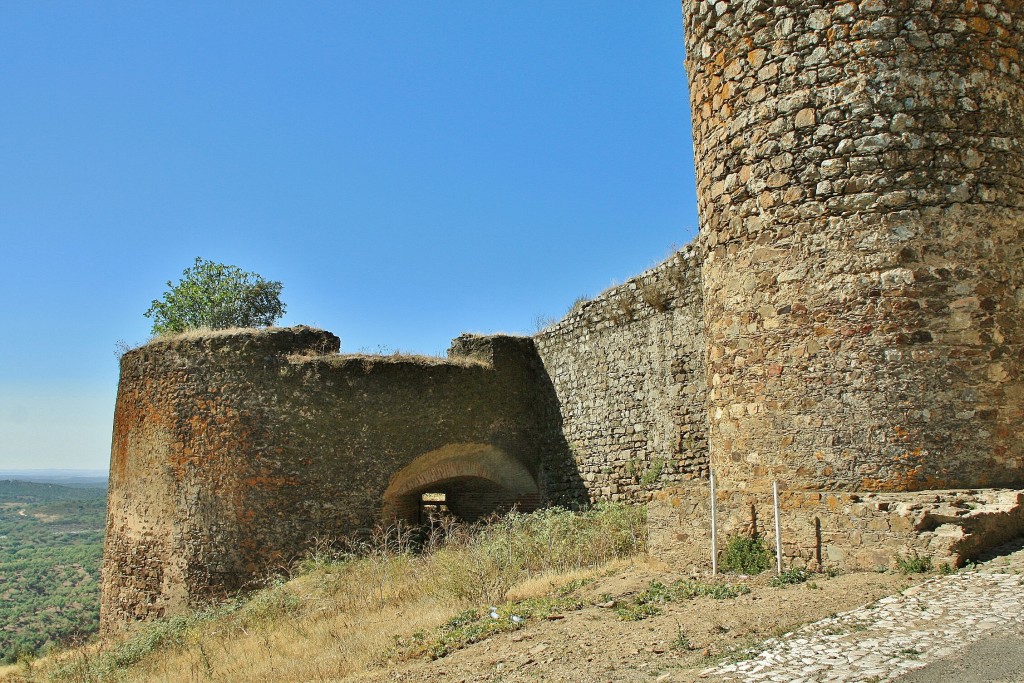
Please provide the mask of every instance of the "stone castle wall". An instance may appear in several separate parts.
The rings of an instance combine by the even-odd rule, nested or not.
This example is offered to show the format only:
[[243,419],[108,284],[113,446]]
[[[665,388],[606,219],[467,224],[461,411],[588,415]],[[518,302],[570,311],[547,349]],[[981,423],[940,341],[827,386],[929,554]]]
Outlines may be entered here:
[[575,307],[563,320],[535,336],[535,343],[561,408],[561,425],[574,472],[580,477],[589,499],[644,501],[665,484],[707,476],[704,346],[701,324],[700,262],[694,250],[688,247],[654,268]]
[[1024,268],[1024,80],[1020,71],[1024,38],[1024,5],[1018,0],[991,2],[936,0],[789,1],[785,3],[683,1],[694,132],[702,247],[711,462],[725,488],[764,490],[776,478],[788,489],[904,490],[1024,484],[1024,439],[1017,427],[1024,416]]
[[454,511],[467,520],[516,505],[525,510],[543,503],[541,484],[548,479],[549,459],[565,450],[552,426],[554,409],[531,340],[524,338],[463,336],[454,342],[451,361],[409,358],[338,356],[338,338],[328,332],[299,328],[188,336],[155,342],[123,355],[114,429],[103,580],[102,624],[107,629],[138,619],[173,613],[229,593],[272,570],[282,568],[308,548],[312,538],[343,538],[396,518],[416,521],[421,492],[443,492]]
[[706,479],[710,468],[718,475],[722,535],[770,531],[772,481],[783,489],[784,545],[789,563],[865,567],[901,552],[919,551],[959,561],[990,540],[1024,528],[1020,493],[949,491],[931,494],[896,492],[1024,485],[1024,182],[1024,0],[877,0],[843,1],[683,0],[701,226],[697,241],[660,265],[586,303],[534,338],[464,336],[454,341],[449,362],[403,358],[339,356],[336,336],[307,328],[196,335],[155,342],[123,356],[114,430],[102,608],[103,628],[175,611],[231,591],[302,552],[312,537],[344,536],[382,521],[415,518],[424,492],[442,492],[466,519],[509,507],[606,499],[650,502],[655,547],[696,553],[709,528]]

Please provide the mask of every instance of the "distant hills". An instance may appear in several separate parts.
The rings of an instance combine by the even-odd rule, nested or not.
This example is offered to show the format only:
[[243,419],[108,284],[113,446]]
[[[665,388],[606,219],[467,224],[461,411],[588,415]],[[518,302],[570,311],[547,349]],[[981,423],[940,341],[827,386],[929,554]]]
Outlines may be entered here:
[[106,488],[109,473],[105,470],[83,469],[12,469],[8,470],[0,469],[0,480],[31,482],[57,484],[64,486],[93,488],[95,487]]

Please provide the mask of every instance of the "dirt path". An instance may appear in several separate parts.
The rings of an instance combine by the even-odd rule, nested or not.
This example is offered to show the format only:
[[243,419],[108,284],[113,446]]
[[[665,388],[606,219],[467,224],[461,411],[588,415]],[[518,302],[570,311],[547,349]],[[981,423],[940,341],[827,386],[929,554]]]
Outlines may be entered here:
[[641,567],[601,579],[586,588],[583,596],[590,605],[554,621],[535,623],[466,648],[440,660],[396,663],[387,670],[359,675],[359,681],[427,683],[440,680],[469,683],[477,681],[512,683],[534,681],[694,683],[698,681],[900,681],[904,683],[937,683],[941,681],[1024,683],[1024,543],[1019,541],[998,550],[974,570],[946,576],[904,576],[892,573],[866,573],[814,578],[804,584],[780,588],[769,587],[770,575],[741,580],[752,592],[739,598],[720,600],[704,597],[666,604],[662,615],[635,622],[621,621],[614,610],[595,606],[610,596],[621,604],[656,580],[666,584],[685,576]]
[[[665,604],[663,614],[640,621],[621,621],[614,610],[593,605],[567,614],[561,619],[533,624],[468,647],[439,660],[397,663],[386,671],[366,672],[357,677],[359,681],[429,683],[440,680],[469,683],[479,681],[511,683],[530,681],[572,681],[582,683],[649,681],[697,682],[701,671],[766,639],[783,634],[800,625],[865,604],[908,587],[915,579],[889,573],[858,573],[831,578],[816,577],[807,583],[780,589],[768,586],[769,575],[738,581],[751,588],[751,592],[738,598],[722,600],[704,597]],[[669,572],[639,569],[600,579],[585,589],[584,598],[591,603],[602,603],[609,596],[622,603],[645,588],[652,579],[667,584],[686,576]]]

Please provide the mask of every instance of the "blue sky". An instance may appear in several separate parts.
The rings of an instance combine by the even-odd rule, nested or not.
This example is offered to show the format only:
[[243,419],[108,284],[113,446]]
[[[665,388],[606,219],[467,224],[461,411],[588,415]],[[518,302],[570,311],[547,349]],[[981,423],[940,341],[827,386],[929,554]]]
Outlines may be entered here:
[[592,295],[645,269],[694,236],[697,223],[680,11],[678,0],[443,1],[223,2],[0,3],[0,231],[5,247],[0,279],[4,328],[0,338],[0,469],[49,467],[106,468],[117,378],[115,342],[140,343],[149,337],[150,321],[141,315],[197,256],[238,266],[284,283],[285,324],[311,323],[339,334],[344,351],[395,350],[440,354],[461,331],[530,333],[538,316],[560,317],[580,295]]

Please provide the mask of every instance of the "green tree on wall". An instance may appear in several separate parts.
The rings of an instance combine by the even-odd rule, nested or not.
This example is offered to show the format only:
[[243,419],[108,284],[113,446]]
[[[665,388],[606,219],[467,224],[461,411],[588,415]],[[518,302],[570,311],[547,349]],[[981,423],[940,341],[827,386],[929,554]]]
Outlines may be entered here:
[[167,281],[169,289],[160,300],[153,300],[150,308],[144,315],[153,320],[152,333],[157,334],[175,333],[198,328],[223,329],[233,327],[264,327],[272,325],[285,314],[285,304],[279,299],[283,286],[280,282],[266,280],[260,275],[244,271],[235,266],[220,264],[197,257],[192,267],[185,270],[182,278],[177,284]]

